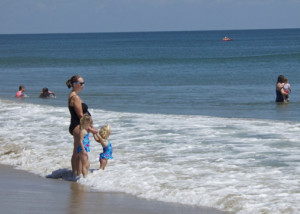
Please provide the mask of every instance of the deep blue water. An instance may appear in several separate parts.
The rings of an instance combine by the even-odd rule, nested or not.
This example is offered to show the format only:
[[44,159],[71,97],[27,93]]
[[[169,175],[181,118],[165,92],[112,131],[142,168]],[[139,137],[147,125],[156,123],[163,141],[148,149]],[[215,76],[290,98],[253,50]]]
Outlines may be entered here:
[[[300,29],[284,29],[280,30],[254,30],[220,31],[175,32],[115,33],[63,34],[19,35],[0,35],[0,98],[15,100],[14,96],[20,84],[26,85],[26,94],[31,96],[19,102],[27,102],[58,106],[66,106],[69,90],[65,84],[66,80],[77,73],[84,78],[86,83],[85,87],[81,94],[81,98],[92,108],[126,112],[203,115],[226,117],[255,118],[300,121],[300,71]],[[291,95],[289,104],[279,105],[275,103],[275,85],[279,73],[288,77],[293,90]],[[37,97],[44,86],[57,93],[57,98],[45,100]],[[230,42],[223,42],[221,38],[226,35],[234,39]]]

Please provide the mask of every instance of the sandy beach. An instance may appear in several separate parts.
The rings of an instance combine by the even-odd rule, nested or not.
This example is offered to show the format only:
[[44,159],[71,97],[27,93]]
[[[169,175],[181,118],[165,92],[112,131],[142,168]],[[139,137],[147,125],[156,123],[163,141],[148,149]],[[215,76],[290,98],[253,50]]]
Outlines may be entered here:
[[12,214],[17,213],[29,214],[36,213],[50,214],[57,213],[90,213],[113,214],[152,214],[156,213],[173,214],[217,214],[225,213],[214,209],[180,205],[179,204],[167,203],[143,199],[120,193],[103,193],[87,191],[83,186],[75,182],[53,179],[48,179],[20,170],[13,169],[11,166],[4,165],[0,165],[0,201],[1,213],[8,213]]

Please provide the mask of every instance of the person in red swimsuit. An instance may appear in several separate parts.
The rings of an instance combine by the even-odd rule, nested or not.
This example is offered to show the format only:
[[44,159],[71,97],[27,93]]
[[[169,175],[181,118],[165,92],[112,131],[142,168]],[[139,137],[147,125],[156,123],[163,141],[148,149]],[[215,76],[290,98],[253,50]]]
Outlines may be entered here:
[[16,97],[19,98],[24,97],[25,96],[24,92],[26,91],[25,86],[21,85],[19,86],[19,90],[16,94]]

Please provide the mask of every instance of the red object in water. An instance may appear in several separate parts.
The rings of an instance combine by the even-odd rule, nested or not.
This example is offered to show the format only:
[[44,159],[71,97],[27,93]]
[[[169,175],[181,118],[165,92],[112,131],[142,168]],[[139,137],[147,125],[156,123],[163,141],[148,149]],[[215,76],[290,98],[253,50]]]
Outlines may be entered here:
[[225,37],[221,40],[226,41],[232,41],[232,39],[228,37]]

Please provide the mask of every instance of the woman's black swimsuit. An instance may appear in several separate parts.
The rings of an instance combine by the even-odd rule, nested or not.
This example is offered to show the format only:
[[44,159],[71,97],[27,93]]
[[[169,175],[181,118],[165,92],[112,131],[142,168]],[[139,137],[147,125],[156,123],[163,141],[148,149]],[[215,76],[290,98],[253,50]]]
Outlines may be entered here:
[[[80,119],[77,115],[73,106],[70,106],[70,102],[72,98],[72,97],[77,96],[75,95],[71,97],[70,96],[69,102],[69,106],[68,104],[69,111],[71,115],[71,122],[69,127],[69,131],[72,136],[73,134],[73,130],[74,130],[76,126],[80,124]],[[86,114],[91,115],[88,111],[88,106],[84,103],[82,103],[82,106],[83,114],[88,113]]]
[[276,90],[276,102],[284,102],[284,99],[282,94],[280,90]]

